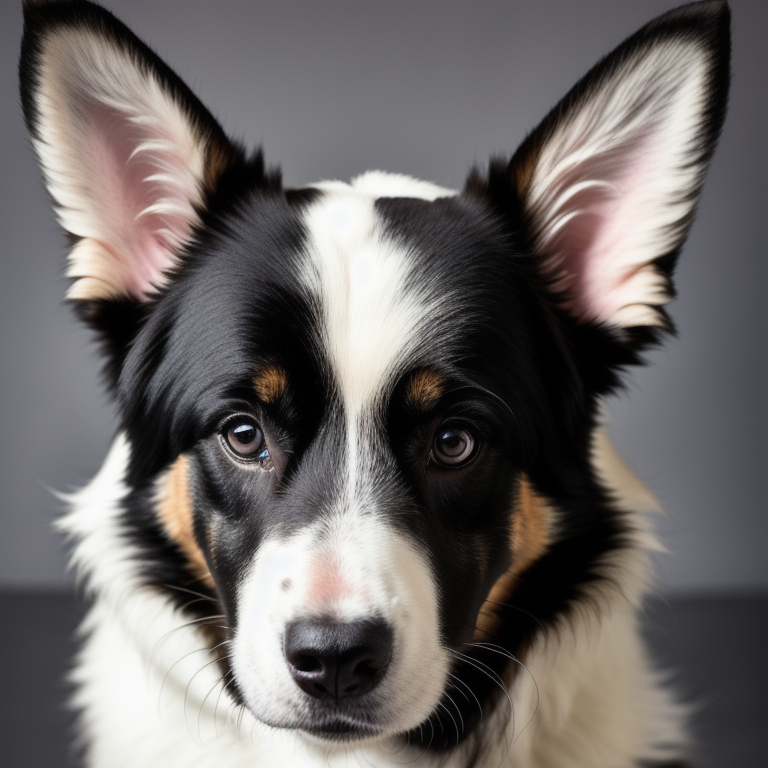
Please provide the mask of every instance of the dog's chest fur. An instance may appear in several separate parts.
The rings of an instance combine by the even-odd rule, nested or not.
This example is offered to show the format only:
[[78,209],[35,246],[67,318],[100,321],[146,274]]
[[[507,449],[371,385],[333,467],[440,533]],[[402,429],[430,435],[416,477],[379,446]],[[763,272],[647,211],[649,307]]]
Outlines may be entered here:
[[719,1],[683,7],[653,21],[595,66],[509,158],[495,158],[456,192],[403,176],[372,172],[352,180],[285,190],[278,173],[234,142],[172,71],[109,13],[87,2],[28,4],[21,68],[24,113],[59,220],[72,237],[69,300],[99,335],[122,429],[101,472],[73,501],[62,527],[73,539],[74,561],[93,600],[75,676],[90,766],[295,766],[398,765],[620,768],[677,760],[685,751],[684,718],[645,656],[636,619],[651,580],[650,553],[659,548],[646,517],[656,501],[615,454],[602,428],[603,400],[620,386],[620,373],[673,326],[664,307],[673,295],[672,275],[722,122],[728,81],[728,12]]

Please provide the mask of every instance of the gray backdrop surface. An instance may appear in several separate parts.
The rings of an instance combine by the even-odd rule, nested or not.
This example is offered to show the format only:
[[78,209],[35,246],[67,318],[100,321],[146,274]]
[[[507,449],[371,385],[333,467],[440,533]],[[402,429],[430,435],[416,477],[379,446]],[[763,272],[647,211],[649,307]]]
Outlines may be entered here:
[[[330,178],[346,179],[371,168],[407,173],[448,186],[460,186],[470,166],[496,152],[511,153],[526,133],[597,59],[651,17],[671,7],[669,0],[579,0],[435,2],[273,1],[112,0],[106,3],[184,77],[230,133],[251,145],[263,142],[268,162],[281,164],[289,186]],[[734,79],[730,113],[678,274],[679,299],[671,307],[681,335],[650,355],[651,366],[630,375],[628,391],[611,404],[611,431],[626,459],[655,492],[668,512],[658,525],[673,554],[660,558],[661,584],[667,591],[767,589],[768,461],[766,274],[767,19],[764,0],[734,0]],[[65,242],[55,222],[25,135],[17,97],[16,66],[21,28],[20,1],[0,0],[2,117],[0,355],[1,460],[0,587],[48,587],[66,584],[64,547],[51,525],[61,508],[50,489],[66,491],[84,483],[96,471],[116,427],[107,398],[98,382],[98,360],[88,336],[63,305]]]

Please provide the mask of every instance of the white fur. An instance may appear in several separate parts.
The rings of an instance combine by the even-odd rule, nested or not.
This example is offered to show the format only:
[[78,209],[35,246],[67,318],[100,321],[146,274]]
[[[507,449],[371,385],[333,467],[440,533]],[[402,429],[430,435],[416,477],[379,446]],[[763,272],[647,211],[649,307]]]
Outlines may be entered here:
[[362,193],[370,195],[376,198],[384,198],[393,197],[422,199],[431,201],[443,197],[449,197],[457,195],[456,191],[401,174],[396,174],[379,171],[369,171],[353,179],[351,183],[352,187]]

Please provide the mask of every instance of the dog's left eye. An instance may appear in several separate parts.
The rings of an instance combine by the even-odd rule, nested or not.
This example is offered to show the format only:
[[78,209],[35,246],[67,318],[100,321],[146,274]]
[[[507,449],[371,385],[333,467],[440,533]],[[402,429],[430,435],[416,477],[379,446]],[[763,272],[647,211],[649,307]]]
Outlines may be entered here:
[[269,460],[270,455],[262,429],[251,417],[239,416],[230,420],[224,427],[222,434],[230,450],[239,458],[249,460],[257,460],[264,462]]
[[479,446],[479,442],[467,429],[443,426],[437,432],[434,439],[431,457],[436,463],[446,466],[457,467],[466,464],[474,457]]

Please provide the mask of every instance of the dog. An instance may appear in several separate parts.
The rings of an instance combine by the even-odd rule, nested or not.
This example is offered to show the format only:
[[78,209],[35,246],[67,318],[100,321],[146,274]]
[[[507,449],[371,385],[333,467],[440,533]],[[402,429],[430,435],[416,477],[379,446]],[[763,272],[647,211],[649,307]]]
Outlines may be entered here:
[[68,300],[102,343],[107,379],[119,412],[121,430],[96,478],[73,497],[61,527],[72,540],[73,562],[92,601],[73,677],[87,764],[96,767],[433,766],[613,768],[680,765],[687,752],[685,714],[646,655],[637,617],[651,582],[653,497],[616,455],[602,427],[604,398],[621,386],[621,372],[674,327],[664,307],[673,296],[672,276],[724,118],[729,78],[729,12],[725,2],[695,2],[654,19],[598,63],[533,130],[515,153],[472,171],[460,193],[384,171],[288,190],[262,157],[232,141],[188,87],[116,18],[88,1],[26,3],[20,75],[25,120],[60,222],[71,238]]

